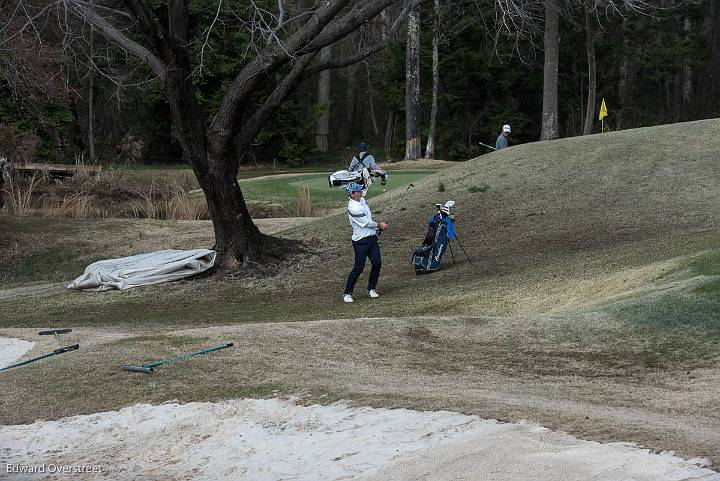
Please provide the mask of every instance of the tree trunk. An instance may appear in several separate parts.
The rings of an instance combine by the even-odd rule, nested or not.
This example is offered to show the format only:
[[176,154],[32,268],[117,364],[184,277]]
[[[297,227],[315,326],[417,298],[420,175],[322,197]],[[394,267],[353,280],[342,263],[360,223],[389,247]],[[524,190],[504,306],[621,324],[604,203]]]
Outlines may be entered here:
[[252,262],[260,262],[268,257],[267,252],[269,239],[261,233],[254,223],[249,213],[242,193],[238,184],[236,170],[227,167],[232,163],[221,157],[216,157],[216,152],[208,152],[208,164],[212,167],[205,177],[207,181],[200,183],[206,198],[209,213],[213,223],[215,238],[215,250],[222,254],[227,268],[236,269],[241,265],[246,268]]
[[666,122],[673,122],[675,120],[673,103],[672,98],[671,84],[673,83],[673,78],[670,74],[666,74],[664,78],[665,98],[665,108],[667,113],[666,116]]
[[354,128],[355,124],[356,108],[356,102],[357,98],[356,93],[356,78],[357,70],[354,65],[347,70],[346,87],[346,124],[347,128],[346,135],[346,142],[348,145],[352,144],[355,134]]
[[377,122],[372,92],[372,88],[370,71],[366,64],[366,69],[368,93],[368,101],[373,132],[376,137],[380,134]]
[[541,140],[551,140],[559,137],[558,92],[559,36],[559,16],[557,0],[545,0],[544,64],[542,121],[541,128]]
[[420,77],[419,64],[420,42],[420,5],[409,13],[408,18],[406,40],[406,93],[405,98],[406,116],[406,150],[405,159],[416,160],[421,157],[421,144],[419,123],[420,113]]
[[630,72],[628,62],[628,56],[627,52],[628,48],[628,43],[626,35],[626,26],[627,22],[625,17],[623,17],[621,28],[619,33],[622,37],[623,46],[622,59],[618,68],[619,69],[618,74],[618,92],[619,104],[620,104],[616,110],[616,125],[617,129],[622,129],[625,120],[624,115],[628,97],[628,89]]
[[[692,67],[688,62],[683,65],[682,78],[682,104],[681,111],[683,120],[687,120],[691,114],[691,109],[693,93],[693,80]],[[690,18],[686,17],[684,20],[684,33],[686,37],[692,32],[692,23]]]
[[[319,152],[328,152],[328,141],[330,117],[330,102],[331,70],[325,70],[319,73],[318,90],[318,107],[320,111],[316,126],[316,147]],[[331,46],[321,49],[320,54],[322,63],[330,60],[331,54]]]
[[435,143],[438,102],[439,74],[439,47],[440,25],[440,0],[434,0],[433,3],[434,8],[433,15],[432,63],[432,101],[428,139],[426,147],[425,157],[431,159],[435,159]]
[[[174,125],[185,157],[190,161],[194,172],[204,193],[215,234],[215,249],[219,255],[218,264],[233,270],[241,266],[247,267],[251,262],[260,262],[267,257],[266,252],[268,240],[258,229],[250,216],[237,180],[239,157],[233,154],[232,137],[229,132],[206,132],[202,116],[194,94],[191,78],[182,66],[167,69],[165,84]],[[177,62],[182,63],[183,59],[178,55]]]
[[388,112],[388,117],[386,125],[384,146],[385,152],[385,156],[386,160],[391,161],[393,156],[391,156],[393,141],[394,141],[395,127],[397,115],[397,111],[394,109],[390,109]]
[[587,135],[592,133],[593,129],[595,115],[596,91],[596,68],[595,47],[594,42],[595,36],[595,32],[592,13],[592,5],[591,0],[585,0],[584,4],[585,14],[588,69],[588,91],[587,104],[583,131],[583,135]]
[[[96,158],[95,145],[95,81],[95,73],[93,69],[90,69],[89,74],[88,101],[88,121],[87,128],[88,153],[90,161],[94,162]],[[88,37],[88,45],[89,49],[88,54],[90,59],[94,61],[94,39],[93,28],[90,26]],[[93,4],[93,0],[90,0],[89,4]]]
[[94,129],[95,121],[95,94],[94,75],[91,70],[89,80],[88,103],[88,152],[90,160],[94,162],[96,158],[95,145],[95,133]]

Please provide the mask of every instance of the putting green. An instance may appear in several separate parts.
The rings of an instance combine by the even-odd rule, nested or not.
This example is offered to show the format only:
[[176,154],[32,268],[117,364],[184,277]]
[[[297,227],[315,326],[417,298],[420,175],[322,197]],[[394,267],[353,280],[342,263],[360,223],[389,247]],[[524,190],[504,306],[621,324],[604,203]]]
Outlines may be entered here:
[[[288,207],[297,206],[298,192],[301,187],[305,186],[309,187],[311,202],[317,206],[327,208],[335,208],[344,205],[347,200],[346,192],[341,187],[329,187],[328,182],[328,174],[323,173],[272,176],[262,179],[241,180],[240,182],[245,198],[249,201],[260,201],[278,203]],[[366,197],[371,198],[384,192],[403,187],[435,172],[431,170],[390,172],[385,187],[378,182],[374,182]]]

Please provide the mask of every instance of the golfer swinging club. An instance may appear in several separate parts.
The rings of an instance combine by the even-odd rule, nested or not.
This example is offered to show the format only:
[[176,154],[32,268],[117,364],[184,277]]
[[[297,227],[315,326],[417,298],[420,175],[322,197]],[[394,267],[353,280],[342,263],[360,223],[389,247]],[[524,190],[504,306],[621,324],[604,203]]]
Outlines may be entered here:
[[349,303],[353,302],[352,293],[358,278],[364,269],[366,256],[370,258],[371,264],[371,270],[368,283],[368,294],[370,298],[378,298],[379,294],[376,289],[381,267],[381,255],[378,241],[377,230],[383,231],[388,228],[388,224],[384,222],[377,223],[372,220],[371,210],[362,194],[363,186],[355,182],[351,182],[345,187],[350,198],[348,204],[348,215],[352,230],[352,242],[355,256],[353,268],[348,277],[343,298],[344,302]]

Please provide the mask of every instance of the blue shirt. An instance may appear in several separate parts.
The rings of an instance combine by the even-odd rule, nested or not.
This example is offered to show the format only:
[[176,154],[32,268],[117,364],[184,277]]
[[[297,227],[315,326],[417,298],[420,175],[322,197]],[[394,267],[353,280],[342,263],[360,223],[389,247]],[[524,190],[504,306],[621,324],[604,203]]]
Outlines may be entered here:
[[509,147],[508,141],[506,136],[500,134],[497,139],[496,142],[496,150],[501,150],[501,149]]

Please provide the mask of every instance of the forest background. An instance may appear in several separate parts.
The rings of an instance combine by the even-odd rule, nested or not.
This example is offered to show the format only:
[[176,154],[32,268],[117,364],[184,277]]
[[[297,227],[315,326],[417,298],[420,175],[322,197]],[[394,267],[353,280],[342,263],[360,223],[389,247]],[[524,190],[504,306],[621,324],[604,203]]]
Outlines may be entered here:
[[[589,16],[584,2],[559,3],[559,51],[557,91],[557,132],[549,137],[568,137],[601,131],[596,115],[603,97],[611,114],[605,119],[605,128],[615,130],[715,117],[720,114],[720,6],[713,0],[660,1],[644,11],[606,8],[594,3]],[[149,80],[148,69],[138,63],[107,57],[106,65],[88,69],[88,63],[58,42],[39,42],[30,34],[11,37],[0,52],[0,151],[23,162],[75,163],[81,157],[85,162],[111,164],[180,164],[183,154],[173,132],[171,117],[160,79]],[[545,49],[548,43],[542,7],[531,13],[522,30],[498,28],[495,2],[462,0],[439,2],[437,130],[433,157],[461,161],[488,151],[477,142],[492,143],[505,122],[513,126],[512,144],[538,140],[542,133]],[[384,160],[406,158],[406,33],[401,31],[387,49],[359,63],[308,78],[284,103],[240,159],[241,165],[258,164],[302,166],[349,157],[360,140],[370,143],[372,152]],[[194,73],[194,84],[203,109],[214,112],[252,42],[246,31],[223,29],[221,24],[207,35],[207,43],[192,45],[196,55],[204,55],[203,67]],[[425,0],[420,7],[420,94],[419,124],[422,152],[425,156],[432,100],[433,0]],[[231,10],[232,2],[218,4],[213,0],[193,0],[188,3],[192,28],[202,29]],[[349,36],[322,55],[341,56],[362,47],[368,34],[364,29]],[[596,93],[589,92],[590,65],[588,47],[592,43],[597,83]],[[592,99],[591,126],[585,125],[589,95]],[[104,56],[100,50],[89,57],[99,62]],[[0,20],[11,31],[7,18]]]

